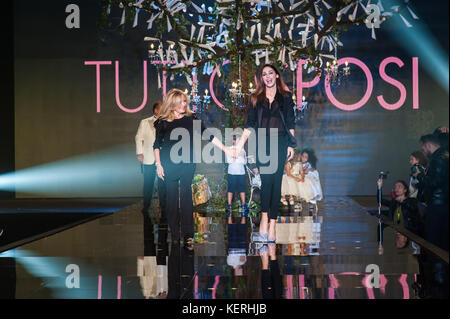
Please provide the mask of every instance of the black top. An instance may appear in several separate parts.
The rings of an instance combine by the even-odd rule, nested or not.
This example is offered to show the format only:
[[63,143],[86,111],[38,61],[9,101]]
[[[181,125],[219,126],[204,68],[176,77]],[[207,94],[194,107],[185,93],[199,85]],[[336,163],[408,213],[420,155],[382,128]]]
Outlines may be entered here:
[[[175,119],[170,122],[158,119],[154,124],[156,132],[155,141],[153,147],[155,149],[160,149],[160,158],[163,166],[169,164],[169,165],[182,163],[187,164],[197,163],[201,161],[201,139],[203,132],[207,129],[199,118],[195,114],[191,116],[185,116],[179,119]],[[173,147],[175,147],[173,150],[175,156],[171,158],[170,154]],[[210,136],[209,141],[213,140],[214,136]],[[172,140],[171,137],[172,131],[173,133]],[[178,129],[177,132],[173,130]],[[196,154],[194,159],[194,153]]]
[[[277,91],[273,102],[269,105],[268,98],[263,101],[258,101],[254,108],[250,104],[245,128],[252,128],[256,129],[261,128],[277,128],[281,135],[286,133],[281,119],[279,109],[283,113],[287,128],[288,129],[295,129],[295,118],[294,111],[295,105],[292,98],[292,94],[288,92],[283,96],[282,94]],[[265,130],[268,135],[270,130]]]
[[[399,224],[403,222],[402,226],[418,235],[422,235],[423,229],[422,222],[418,209],[418,201],[414,198],[407,198],[401,203],[394,199],[390,200],[386,200],[382,198],[381,201],[381,205],[389,207],[389,217],[394,223]],[[396,214],[398,208],[402,209],[401,210],[401,217]],[[380,191],[377,187],[377,200],[379,199]]]
[[434,152],[431,157],[426,173],[421,172],[417,177],[419,184],[419,200],[428,204],[442,205],[448,204],[449,196],[449,151],[441,147]]

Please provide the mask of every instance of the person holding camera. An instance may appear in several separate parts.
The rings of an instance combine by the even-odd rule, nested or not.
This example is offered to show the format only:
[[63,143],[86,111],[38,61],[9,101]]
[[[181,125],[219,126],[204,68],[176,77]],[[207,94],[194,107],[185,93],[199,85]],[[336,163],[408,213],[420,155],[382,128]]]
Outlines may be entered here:
[[410,174],[409,192],[410,194],[409,196],[413,198],[417,198],[418,192],[419,191],[418,186],[419,182],[415,176],[417,172],[418,173],[422,172],[424,173],[428,164],[428,160],[422,151],[415,151],[411,153],[409,161],[410,165],[411,165]]
[[390,200],[383,199],[380,193],[383,183],[383,176],[380,176],[377,182],[378,187],[377,190],[377,199],[381,201],[381,205],[389,207],[389,211],[388,216],[393,222],[395,224],[405,228],[416,234],[421,235],[421,225],[418,210],[417,199],[409,197],[409,191],[407,183],[403,180],[399,180],[394,183],[394,198]]

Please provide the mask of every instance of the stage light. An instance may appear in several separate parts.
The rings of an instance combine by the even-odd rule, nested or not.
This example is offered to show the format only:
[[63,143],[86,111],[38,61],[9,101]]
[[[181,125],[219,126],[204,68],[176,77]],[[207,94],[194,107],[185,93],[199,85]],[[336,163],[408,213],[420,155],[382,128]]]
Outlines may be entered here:
[[[399,31],[392,33],[407,51],[413,56],[418,56],[422,60],[421,64],[429,73],[448,93],[449,91],[449,71],[448,55],[436,39],[422,19],[415,19],[413,23],[413,28],[406,27],[402,19],[398,18],[388,20],[393,23],[394,29]],[[389,0],[385,5],[385,7],[392,7],[399,4],[399,1]]]
[[[53,298],[62,299],[93,299],[97,297],[97,278],[92,266],[85,264],[82,260],[71,257],[50,257],[42,256],[32,251],[18,248],[0,253],[0,258],[14,258],[17,263],[26,270],[27,273],[34,277],[42,280],[42,286],[50,290]],[[80,281],[81,283],[80,289],[69,288],[66,283],[66,278],[71,275],[67,270],[67,265],[76,265],[80,267],[81,271]],[[33,298],[37,296],[32,295],[27,295]],[[18,281],[18,285],[22,284]],[[39,298],[39,292],[37,297]]]
[[135,156],[135,144],[127,144],[113,148],[37,166],[28,168],[5,174],[0,176],[0,190],[7,191],[14,191],[18,193],[29,193],[43,195],[48,195],[52,197],[133,197],[140,193],[141,185],[140,168]]

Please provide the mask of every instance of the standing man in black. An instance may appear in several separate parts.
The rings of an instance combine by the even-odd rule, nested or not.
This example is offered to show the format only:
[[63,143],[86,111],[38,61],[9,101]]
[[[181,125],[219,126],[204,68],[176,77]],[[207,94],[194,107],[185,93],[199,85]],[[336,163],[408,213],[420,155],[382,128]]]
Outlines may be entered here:
[[[441,146],[439,137],[433,134],[425,135],[420,138],[421,147],[423,152],[430,160],[426,173],[422,172],[417,172],[412,176],[416,176],[419,182],[419,200],[425,203],[426,207],[425,220],[425,239],[435,245],[447,251],[449,250],[448,226],[449,208],[448,202],[449,182],[449,153],[447,148]],[[425,278],[427,278],[422,287],[424,295],[433,298],[448,298],[448,265],[444,265],[444,262],[435,256],[430,254],[426,254],[425,259],[426,265],[424,272]]]
[[[144,199],[142,213],[147,216],[150,206],[153,193],[155,177],[156,177],[156,170],[154,153],[153,148],[156,134],[154,124],[158,116],[162,102],[158,101],[153,105],[153,116],[146,118],[141,121],[135,138],[137,159],[141,163],[142,171],[144,176],[143,197]],[[158,178],[158,194],[162,217],[164,220],[165,214],[165,188],[164,181]]]
[[424,153],[430,160],[426,173],[417,172],[413,175],[417,177],[422,196],[418,199],[427,205],[425,219],[425,239],[447,251],[449,250],[448,241],[448,222],[449,208],[448,204],[449,180],[449,151],[440,146],[439,138],[434,134],[425,135],[420,138],[421,148]]

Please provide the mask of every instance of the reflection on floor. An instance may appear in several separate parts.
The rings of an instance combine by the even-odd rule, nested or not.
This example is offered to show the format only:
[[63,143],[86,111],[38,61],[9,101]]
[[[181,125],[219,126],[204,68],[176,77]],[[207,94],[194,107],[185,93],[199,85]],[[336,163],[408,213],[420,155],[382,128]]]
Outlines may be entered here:
[[170,235],[166,225],[162,223],[156,210],[146,217],[141,214],[141,202],[128,206],[117,212],[0,254],[0,298],[197,298],[281,298],[296,299],[389,298],[408,299],[416,297],[411,285],[417,280],[419,266],[415,249],[409,244],[400,250],[395,244],[395,233],[389,228],[384,229],[382,247],[378,244],[377,220],[368,214],[364,208],[349,198],[328,197],[319,206],[318,212],[281,210],[277,228],[277,243],[271,246],[252,241],[252,225],[257,232],[257,217],[243,220],[237,211],[233,218],[226,219],[224,212],[211,209],[195,213],[196,241],[192,250],[170,243]]
[[112,213],[137,201],[137,198],[105,199],[92,199],[26,199],[4,200],[0,200],[0,252],[14,248],[72,227],[106,215]]

